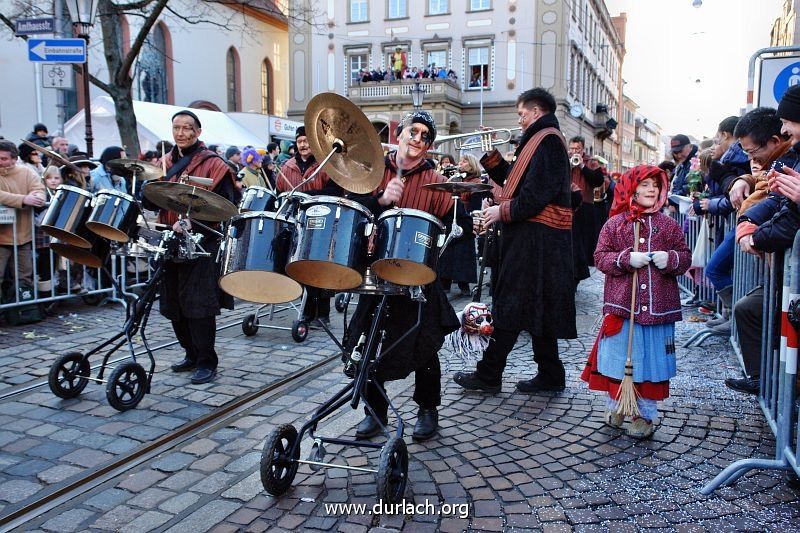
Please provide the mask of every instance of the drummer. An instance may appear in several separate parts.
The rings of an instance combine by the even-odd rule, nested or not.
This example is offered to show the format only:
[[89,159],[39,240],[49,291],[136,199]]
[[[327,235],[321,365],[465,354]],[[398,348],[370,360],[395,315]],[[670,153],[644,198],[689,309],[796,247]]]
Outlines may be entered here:
[[[193,371],[191,384],[201,384],[211,382],[216,375],[218,359],[215,349],[216,317],[222,308],[233,309],[233,297],[226,294],[218,286],[219,268],[215,260],[219,246],[219,237],[185,221],[191,231],[205,235],[200,245],[211,255],[182,262],[167,260],[164,265],[164,282],[160,297],[160,313],[171,321],[177,339],[185,351],[184,359],[170,367],[175,372]],[[214,179],[212,185],[206,188],[235,204],[239,201],[234,176],[222,157],[207,149],[199,137],[201,133],[201,122],[192,111],[182,110],[172,116],[172,133],[176,145],[165,156],[167,173],[163,180],[176,182],[184,175]],[[183,229],[179,222],[177,213],[161,209],[158,222],[170,225],[174,231],[181,233]],[[159,209],[145,200],[145,208]]]
[[[311,150],[304,126],[299,126],[296,131],[296,142],[297,150],[294,156],[282,165],[277,177],[277,187],[279,192],[286,192],[297,186],[310,176],[320,166]],[[325,296],[326,291],[311,287],[306,287],[307,296],[301,320],[310,325],[318,320],[328,328],[330,324],[330,296]],[[328,174],[323,170],[318,173],[312,180],[298,187],[296,191],[311,195],[342,196],[343,189],[329,178]]]
[[[446,335],[460,327],[460,323],[438,280],[424,288],[425,302],[420,327],[380,363],[376,371],[377,380],[381,385],[386,381],[402,379],[415,371],[415,390],[413,398],[420,408],[412,437],[419,442],[433,437],[438,427],[438,409],[441,399],[441,372],[438,354]],[[447,181],[425,157],[436,136],[436,127],[431,115],[424,111],[416,111],[405,116],[397,127],[398,149],[386,155],[383,180],[376,190],[366,196],[349,196],[360,201],[376,215],[393,207],[417,209],[433,215],[444,221],[453,219],[451,195],[422,188],[422,185]],[[389,298],[389,307],[384,346],[388,346],[414,326],[418,315],[418,304],[407,296],[394,296]],[[368,326],[379,297],[361,295],[350,326],[348,343],[353,344]],[[367,391],[368,400],[383,425],[387,420],[388,404],[378,389],[370,384]],[[365,408],[366,416],[356,428],[356,438],[368,438],[381,433],[381,426]],[[472,220],[461,206],[458,221],[465,231],[471,231]]]

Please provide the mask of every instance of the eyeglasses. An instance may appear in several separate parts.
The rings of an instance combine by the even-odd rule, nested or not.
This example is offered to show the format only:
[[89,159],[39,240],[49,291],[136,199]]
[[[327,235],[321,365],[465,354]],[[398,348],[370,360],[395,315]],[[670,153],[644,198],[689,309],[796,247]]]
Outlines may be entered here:
[[742,150],[751,158],[752,158],[766,147],[765,145],[760,145],[754,148],[747,149],[742,146]]
[[410,140],[414,140],[418,138],[425,144],[431,144],[431,136],[429,132],[421,130],[415,127],[412,127],[409,132]]

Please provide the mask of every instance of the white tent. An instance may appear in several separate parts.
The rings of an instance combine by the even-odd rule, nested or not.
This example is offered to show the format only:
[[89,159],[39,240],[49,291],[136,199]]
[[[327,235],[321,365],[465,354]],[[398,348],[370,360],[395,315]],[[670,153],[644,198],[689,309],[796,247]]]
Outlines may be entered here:
[[[269,134],[266,129],[256,132],[250,131],[225,113],[199,109],[190,109],[201,120],[202,132],[199,138],[207,145],[215,144],[227,146],[232,145],[241,147],[249,145],[263,147],[269,142]],[[138,101],[134,101],[134,110],[136,117],[141,152],[155,149],[156,143],[161,140],[172,141],[171,118],[178,111],[186,108],[175,106]],[[91,110],[95,157],[106,147],[121,144],[118,128],[115,119],[115,109],[112,99],[108,96],[98,96],[91,102]],[[85,113],[81,111],[66,122],[64,127],[65,135],[69,142],[85,150]],[[133,158],[137,154],[127,154]]]

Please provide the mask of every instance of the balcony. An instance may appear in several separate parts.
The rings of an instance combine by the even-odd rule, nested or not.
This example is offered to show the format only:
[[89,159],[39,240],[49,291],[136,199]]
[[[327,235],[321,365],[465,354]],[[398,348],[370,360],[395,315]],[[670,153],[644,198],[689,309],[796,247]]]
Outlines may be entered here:
[[449,80],[425,78],[419,80],[408,79],[393,81],[367,82],[354,82],[347,90],[348,98],[357,105],[401,105],[410,107],[412,103],[411,92],[416,81],[420,81],[420,87],[425,91],[424,102],[424,108],[434,104],[447,102],[457,104],[462,104],[462,92],[459,87]]

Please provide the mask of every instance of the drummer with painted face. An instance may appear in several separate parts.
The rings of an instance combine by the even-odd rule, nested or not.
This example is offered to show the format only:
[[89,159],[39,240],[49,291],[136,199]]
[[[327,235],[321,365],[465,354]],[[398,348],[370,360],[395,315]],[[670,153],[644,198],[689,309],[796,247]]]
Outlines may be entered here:
[[[209,256],[181,262],[166,260],[164,266],[164,280],[160,298],[160,313],[171,321],[177,339],[185,352],[183,360],[171,366],[173,372],[193,371],[191,384],[201,384],[211,382],[216,375],[218,359],[215,349],[216,316],[220,314],[221,308],[233,309],[233,297],[223,292],[218,286],[219,266],[215,261],[220,243],[219,236],[198,226],[193,228],[187,219],[188,227],[194,234],[203,233],[203,238],[200,244]],[[239,195],[231,169],[217,153],[207,149],[199,137],[201,133],[201,122],[193,112],[183,109],[172,117],[172,129],[175,145],[165,157],[167,173],[163,180],[177,182],[183,176],[210,178],[214,181],[209,187],[196,186],[207,189],[238,205]],[[176,212],[161,210],[159,214],[159,222],[167,224],[178,233],[183,231]],[[159,209],[145,200],[144,208]]]
[[[441,286],[437,280],[424,288],[425,302],[423,306],[420,326],[376,366],[375,378],[381,385],[386,381],[402,379],[415,372],[415,390],[413,398],[420,408],[412,437],[416,440],[426,440],[434,436],[438,427],[438,408],[441,398],[441,372],[438,354],[446,335],[460,327],[460,323]],[[384,211],[395,207],[421,210],[435,216],[444,222],[452,220],[453,201],[450,194],[426,190],[423,185],[447,181],[425,157],[436,136],[436,128],[432,116],[424,111],[416,111],[405,116],[397,128],[398,150],[385,156],[385,170],[382,182],[372,194],[358,199],[377,216]],[[382,346],[387,347],[415,326],[418,314],[418,304],[407,295],[390,297],[385,325],[387,334]],[[381,297],[361,295],[348,332],[348,344],[354,344],[369,325],[375,307]],[[370,384],[366,395],[382,425],[387,423],[388,402],[376,387]],[[381,433],[381,425],[365,408],[366,416],[357,427],[356,434],[357,438],[368,438]],[[458,222],[465,231],[471,231],[471,219],[464,208],[460,206]],[[346,346],[350,352],[354,346]]]
[[[299,126],[296,131],[296,142],[297,150],[294,156],[282,165],[276,176],[278,192],[287,192],[296,187],[315,172],[319,166],[311,150],[304,126]],[[318,320],[330,328],[330,296],[325,296],[330,292],[311,287],[306,287],[306,301],[301,320],[312,326]],[[295,191],[311,195],[342,196],[344,190],[331,179],[323,169],[313,179],[298,187]]]

